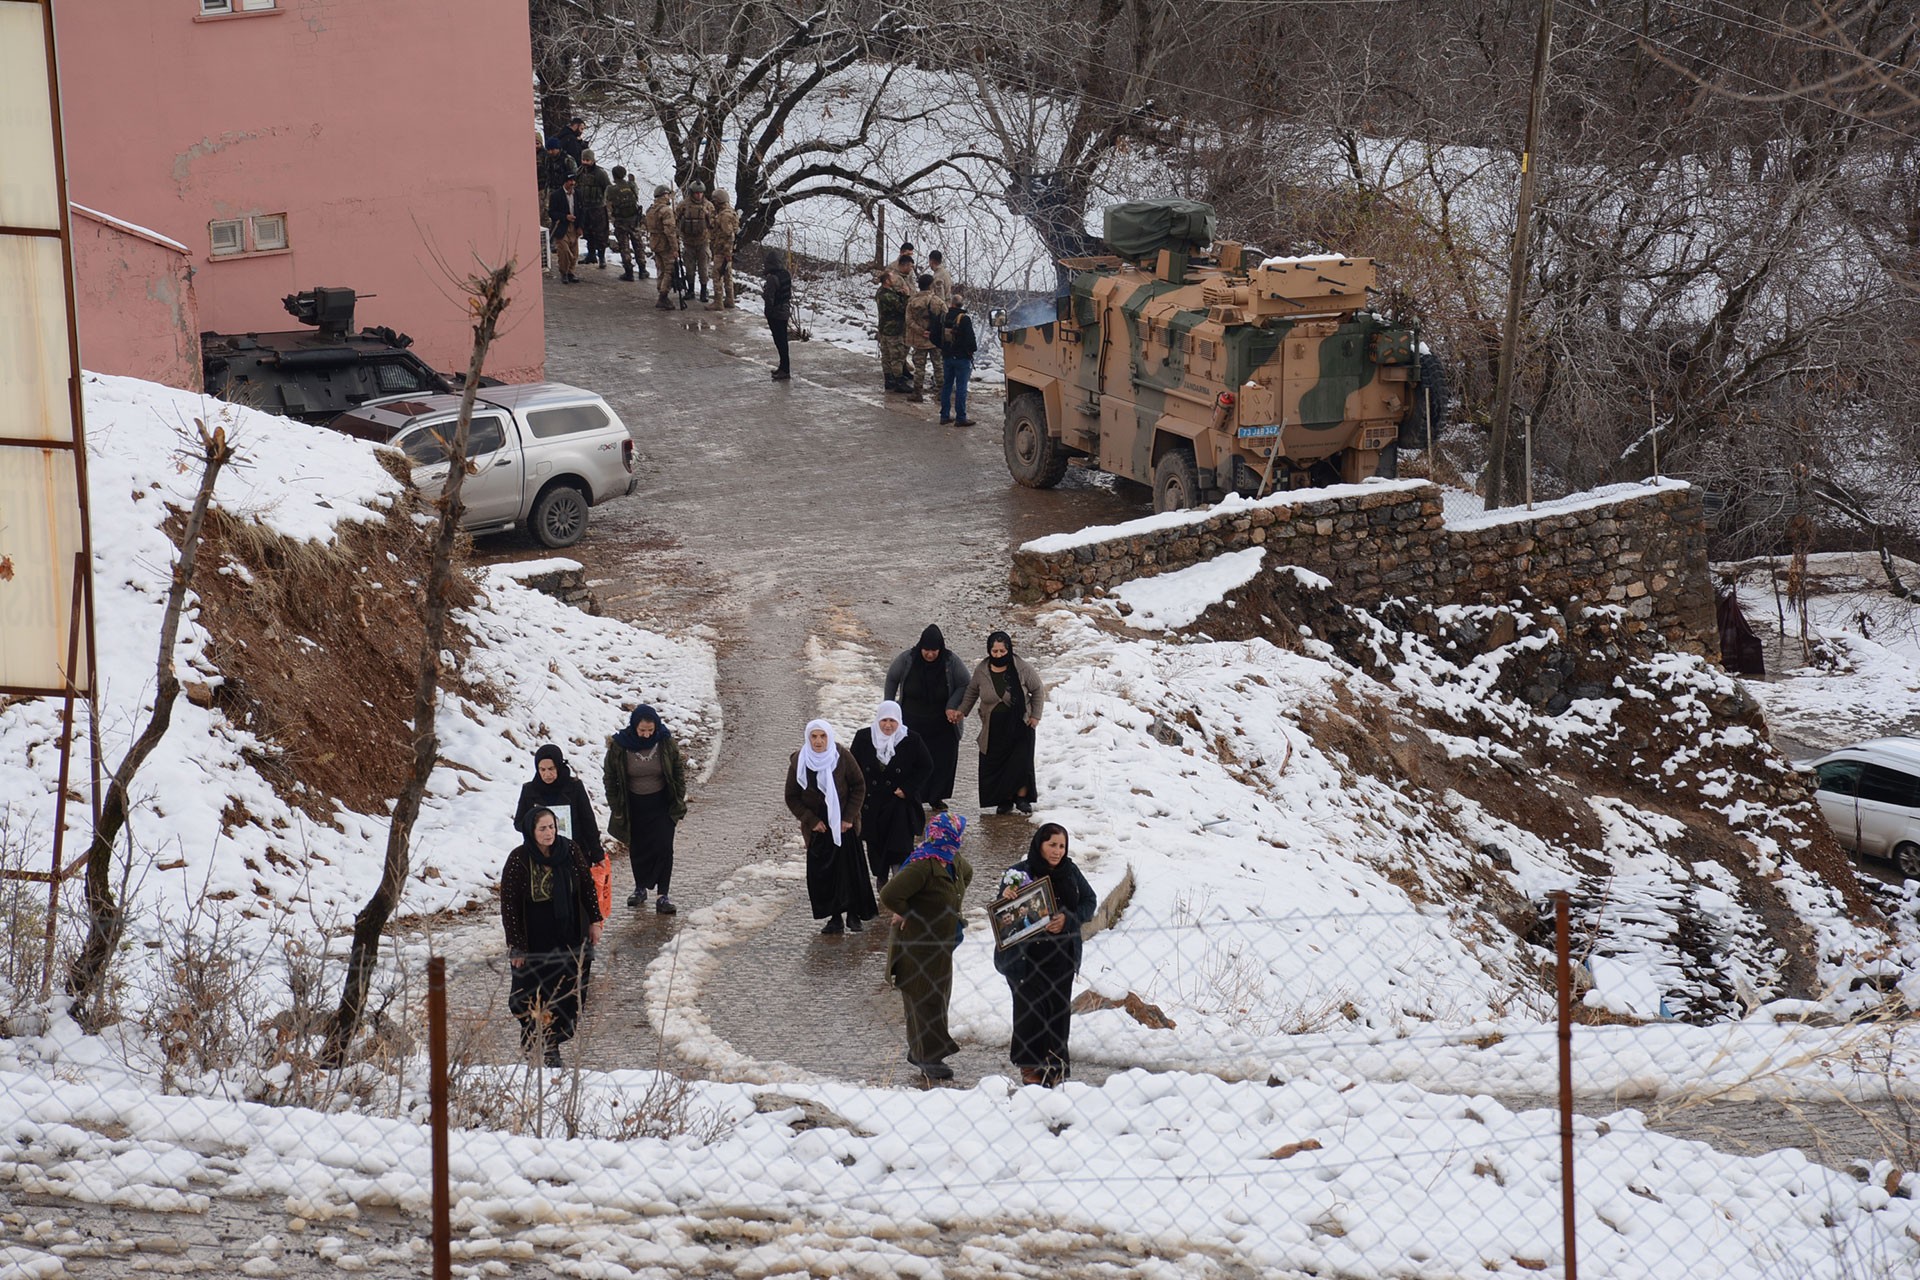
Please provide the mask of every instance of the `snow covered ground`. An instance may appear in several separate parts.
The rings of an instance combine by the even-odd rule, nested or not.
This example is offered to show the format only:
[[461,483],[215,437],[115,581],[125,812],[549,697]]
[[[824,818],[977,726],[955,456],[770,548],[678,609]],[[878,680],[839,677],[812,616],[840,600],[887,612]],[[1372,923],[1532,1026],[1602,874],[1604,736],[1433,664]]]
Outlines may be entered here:
[[[651,701],[682,732],[698,769],[720,729],[712,648],[700,637],[668,637],[575,610],[519,584],[511,565],[484,570],[479,604],[458,617],[473,639],[467,674],[499,691],[498,707],[444,694],[439,719],[442,763],[433,776],[414,836],[413,873],[400,906],[405,915],[455,910],[488,899],[512,838],[511,814],[537,745],[559,741],[579,773],[596,777],[605,739],[636,701]],[[151,707],[154,652],[175,547],[161,526],[171,509],[190,506],[199,473],[176,465],[176,432],[197,417],[223,422],[241,457],[221,475],[215,505],[289,538],[330,542],[343,522],[380,519],[398,484],[374,463],[370,448],[336,433],[137,380],[89,375],[86,384],[104,759],[111,770]],[[314,821],[284,799],[256,767],[262,742],[217,709],[181,698],[168,736],[136,779],[129,903],[135,940],[152,940],[208,903],[231,899],[240,927],[258,936],[283,925],[302,935],[339,928],[368,897],[380,875],[387,816],[335,808],[331,822]],[[57,775],[58,703],[35,700],[0,704],[0,798],[8,831],[40,834],[33,863],[43,867]],[[173,659],[183,682],[220,683],[207,632],[190,613]],[[69,807],[69,849],[83,848],[88,834],[86,805]],[[79,908],[76,884],[67,904],[71,921]],[[203,562],[207,575],[230,568]],[[234,805],[252,818],[233,822]]]

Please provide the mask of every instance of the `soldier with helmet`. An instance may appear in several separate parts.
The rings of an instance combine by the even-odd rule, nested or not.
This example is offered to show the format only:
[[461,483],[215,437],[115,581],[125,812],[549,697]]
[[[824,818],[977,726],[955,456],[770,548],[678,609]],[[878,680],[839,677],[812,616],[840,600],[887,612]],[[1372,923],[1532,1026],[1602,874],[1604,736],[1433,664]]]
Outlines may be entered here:
[[608,201],[612,216],[613,246],[622,258],[623,272],[619,279],[625,281],[647,278],[644,255],[639,243],[638,232],[642,208],[637,179],[622,166],[616,165],[612,171],[614,181]]
[[689,284],[697,282],[699,299],[704,302],[708,301],[709,245],[715,208],[707,199],[705,184],[696,179],[688,186],[688,197],[678,208],[677,217]]
[[707,308],[713,310],[735,307],[736,301],[732,262],[740,224],[737,211],[733,209],[726,190],[716,189],[713,193],[714,210],[711,229],[711,252],[715,296]]
[[657,309],[671,309],[670,293],[674,268],[678,261],[678,234],[671,189],[663,184],[654,188],[654,201],[645,213],[644,222],[658,278],[658,295],[656,305]]

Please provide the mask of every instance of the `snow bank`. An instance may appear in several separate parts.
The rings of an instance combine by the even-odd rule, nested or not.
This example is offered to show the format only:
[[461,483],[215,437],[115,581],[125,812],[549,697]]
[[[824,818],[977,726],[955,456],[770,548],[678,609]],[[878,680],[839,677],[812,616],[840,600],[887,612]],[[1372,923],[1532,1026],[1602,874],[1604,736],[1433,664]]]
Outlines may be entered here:
[[1687,482],[1669,478],[1658,478],[1645,481],[1607,485],[1554,501],[1534,503],[1531,507],[1508,507],[1469,515],[1449,516],[1445,525],[1451,530],[1463,532],[1575,513],[1650,492],[1688,489]]
[[[457,618],[473,639],[467,675],[493,684],[504,700],[497,708],[442,694],[441,753],[414,835],[413,874],[402,902],[403,913],[455,910],[487,899],[514,836],[509,822],[520,784],[531,775],[531,751],[545,740],[560,742],[579,773],[594,778],[607,734],[624,723],[624,709],[643,699],[660,707],[699,762],[720,728],[713,653],[704,640],[672,638],[580,612],[518,584],[517,575],[570,562],[546,560],[534,566],[494,566],[480,574],[481,600]],[[175,548],[162,526],[170,510],[190,504],[198,471],[175,464],[176,433],[197,418],[224,425],[241,455],[220,477],[215,505],[288,538],[330,542],[343,521],[378,520],[398,488],[363,444],[329,431],[133,379],[88,375],[85,384],[95,559],[103,750],[111,769],[151,707],[154,648]],[[237,916],[264,922],[291,912],[300,928],[338,926],[370,895],[380,871],[388,817],[336,808],[330,822],[313,820],[281,797],[257,768],[264,743],[217,709],[181,698],[166,739],[136,780],[130,896],[136,934],[185,918],[198,904],[226,902]],[[0,788],[10,829],[33,834],[39,864],[53,820],[59,706],[39,699],[0,706]],[[184,683],[219,684],[208,635],[190,610],[173,660]],[[70,806],[69,849],[85,845],[87,806]],[[205,563],[208,574],[240,567]]]
[[1111,594],[1131,625],[1144,630],[1181,629],[1193,623],[1211,606],[1255,577],[1264,558],[1264,548],[1254,547],[1225,554],[1187,568],[1152,577],[1134,579],[1115,588]]

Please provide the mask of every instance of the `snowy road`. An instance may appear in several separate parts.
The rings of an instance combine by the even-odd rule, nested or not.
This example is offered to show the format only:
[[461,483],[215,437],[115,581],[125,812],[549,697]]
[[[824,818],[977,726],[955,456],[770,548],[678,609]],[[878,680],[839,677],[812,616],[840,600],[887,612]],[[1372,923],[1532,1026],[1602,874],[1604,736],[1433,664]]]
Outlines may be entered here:
[[[673,919],[623,906],[631,878],[617,866],[615,921],[603,942],[578,1060],[591,1067],[654,1066],[660,1050],[655,1011],[667,996],[670,1060],[722,1078],[814,1074],[852,1080],[908,1082],[899,1000],[882,979],[885,931],[825,940],[806,911],[797,833],[780,797],[785,764],[808,718],[824,713],[848,736],[870,719],[888,661],[935,621],[969,665],[982,654],[988,630],[1034,633],[1008,605],[1004,581],[1011,543],[1140,514],[1138,499],[1074,480],[1050,494],[1017,488],[1001,461],[998,395],[977,398],[972,429],[938,427],[936,405],[883,396],[873,361],[819,342],[795,343],[794,382],[770,382],[771,346],[757,310],[656,312],[652,287],[589,269],[578,288],[547,285],[548,376],[604,393],[639,440],[642,483],[635,498],[595,510],[587,538],[569,553],[585,563],[604,612],[676,634],[703,625],[716,635],[725,728],[679,834],[673,895],[684,913]],[[453,945],[469,976],[457,1000],[469,1010],[505,1002],[496,923],[479,921]],[[1019,860],[1033,828],[1025,818],[990,816],[970,833],[969,853],[983,876]],[[643,998],[643,973],[677,935],[720,950],[704,975],[693,972],[690,953],[659,967],[656,998]],[[1004,1045],[966,1045],[956,1063],[963,1083],[1004,1067]],[[974,816],[973,722],[962,746],[957,808]],[[517,538],[479,546],[482,558],[516,559],[532,554]],[[573,762],[599,797],[599,760]],[[514,1049],[503,1023],[492,1041],[504,1056]],[[721,898],[730,905],[724,921],[707,911]]]

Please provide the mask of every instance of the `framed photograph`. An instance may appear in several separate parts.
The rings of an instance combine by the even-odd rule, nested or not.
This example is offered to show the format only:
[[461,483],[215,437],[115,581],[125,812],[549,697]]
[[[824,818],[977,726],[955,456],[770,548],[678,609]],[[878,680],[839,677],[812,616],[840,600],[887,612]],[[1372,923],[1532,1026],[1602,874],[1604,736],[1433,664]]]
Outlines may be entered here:
[[1044,931],[1051,917],[1058,912],[1050,878],[1039,878],[1022,887],[1013,898],[996,900],[989,909],[989,918],[996,941],[996,949],[1006,949]]

